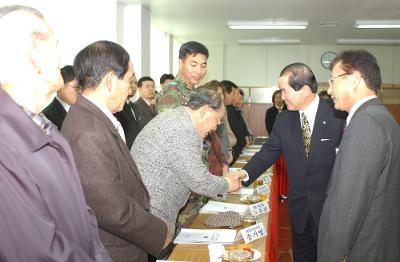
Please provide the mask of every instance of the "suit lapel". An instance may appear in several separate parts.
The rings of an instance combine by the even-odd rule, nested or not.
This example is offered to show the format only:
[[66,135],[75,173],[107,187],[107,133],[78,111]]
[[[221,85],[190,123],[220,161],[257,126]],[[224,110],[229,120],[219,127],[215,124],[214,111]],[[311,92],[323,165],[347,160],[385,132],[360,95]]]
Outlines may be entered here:
[[300,116],[298,111],[296,111],[291,113],[292,120],[290,124],[289,130],[293,130],[293,132],[291,131],[289,131],[290,135],[292,135],[294,136],[294,140],[296,144],[296,147],[298,151],[304,158],[305,160],[306,158],[304,143],[302,133],[300,120]]
[[327,127],[329,126],[331,119],[327,113],[329,112],[328,107],[329,105],[325,103],[322,99],[320,99],[319,104],[316,115],[312,134],[311,138],[310,153],[309,159],[311,159],[315,153],[316,152],[318,152],[318,145],[320,145],[322,139]]

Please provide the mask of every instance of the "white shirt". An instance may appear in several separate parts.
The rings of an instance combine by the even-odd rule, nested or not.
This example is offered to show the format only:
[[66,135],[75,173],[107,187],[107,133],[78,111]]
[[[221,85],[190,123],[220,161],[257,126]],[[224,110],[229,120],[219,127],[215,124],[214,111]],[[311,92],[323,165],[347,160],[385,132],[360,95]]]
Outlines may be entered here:
[[66,112],[68,112],[70,108],[70,105],[65,102],[60,98],[57,96],[54,97],[60,102],[61,106],[62,105]]
[[114,116],[110,110],[105,106],[101,104],[82,94],[82,96],[89,100],[91,102],[99,109],[103,112],[112,123],[114,125],[123,141],[126,141],[124,131],[121,124],[120,123]]
[[350,121],[353,116],[355,112],[361,105],[370,100],[377,97],[376,95],[371,95],[373,96],[369,96],[362,99],[357,102],[352,106],[348,116],[347,115],[346,122],[346,126],[348,126],[350,122]]
[[300,123],[301,121],[301,113],[305,112],[304,113],[308,121],[310,126],[311,134],[312,134],[315,121],[316,114],[318,109],[319,101],[319,97],[317,94],[314,99],[307,108],[303,110],[299,110],[300,116]]

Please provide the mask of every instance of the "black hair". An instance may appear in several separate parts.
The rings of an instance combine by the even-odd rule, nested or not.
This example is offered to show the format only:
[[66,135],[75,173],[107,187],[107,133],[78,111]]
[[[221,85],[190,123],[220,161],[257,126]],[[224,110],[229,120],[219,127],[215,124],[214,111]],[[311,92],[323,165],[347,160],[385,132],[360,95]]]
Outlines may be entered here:
[[154,81],[151,77],[147,76],[143,76],[145,77],[142,77],[138,80],[137,85],[139,88],[142,87],[144,81],[150,81],[154,82]]
[[105,75],[111,71],[120,79],[122,79],[128,70],[129,67],[130,57],[127,51],[121,46],[113,42],[104,40],[92,43],[80,51],[76,56],[74,60],[74,69],[79,85],[82,89],[91,88],[96,88],[101,82]]
[[60,69],[62,77],[64,81],[64,84],[66,84],[74,80],[75,78],[75,73],[72,65],[67,65]]
[[288,83],[290,87],[297,91],[301,89],[305,85],[309,86],[312,92],[315,93],[318,91],[318,83],[316,80],[315,76],[310,67],[304,64],[304,63],[297,62],[287,66],[281,71],[280,76],[280,77],[284,76],[288,76]]
[[238,88],[238,86],[234,83],[232,81],[226,80],[224,80],[220,82],[221,85],[225,93],[230,94],[232,92],[233,88]]
[[184,59],[189,55],[193,55],[194,56],[198,54],[201,54],[205,55],[208,60],[209,54],[209,52],[206,46],[198,42],[194,41],[190,41],[185,43],[180,47],[179,52],[179,59],[183,60]]
[[167,79],[172,80],[174,80],[175,79],[173,75],[171,74],[163,74],[160,78],[160,84],[164,84],[164,83]]
[[376,91],[380,88],[382,81],[381,77],[380,68],[375,57],[372,54],[365,50],[349,50],[343,52],[336,57],[331,64],[331,71],[334,66],[340,62],[341,63],[341,67],[347,74],[351,74],[355,71],[359,71],[366,84],[367,88]]

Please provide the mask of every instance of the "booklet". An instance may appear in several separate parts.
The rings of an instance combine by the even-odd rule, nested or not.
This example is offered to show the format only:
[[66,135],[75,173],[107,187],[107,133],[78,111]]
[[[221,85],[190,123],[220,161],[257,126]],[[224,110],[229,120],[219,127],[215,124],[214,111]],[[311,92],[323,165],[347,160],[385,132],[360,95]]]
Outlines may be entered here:
[[215,243],[224,244],[234,244],[236,235],[236,230],[230,229],[190,229],[182,228],[180,232],[173,242],[176,244],[211,244]]
[[243,214],[248,210],[248,205],[238,204],[234,204],[210,200],[207,204],[203,206],[199,212],[200,213],[208,213],[212,214],[217,213],[231,211],[236,212],[242,215]]

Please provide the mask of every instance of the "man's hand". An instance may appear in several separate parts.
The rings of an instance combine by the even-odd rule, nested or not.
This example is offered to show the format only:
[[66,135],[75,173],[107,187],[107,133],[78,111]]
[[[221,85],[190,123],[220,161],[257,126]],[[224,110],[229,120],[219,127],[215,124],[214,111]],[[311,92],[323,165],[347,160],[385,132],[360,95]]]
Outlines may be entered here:
[[223,177],[227,180],[229,185],[229,189],[228,192],[232,192],[240,190],[242,181],[246,176],[247,175],[243,172],[233,172],[235,173],[224,172],[224,173]]

